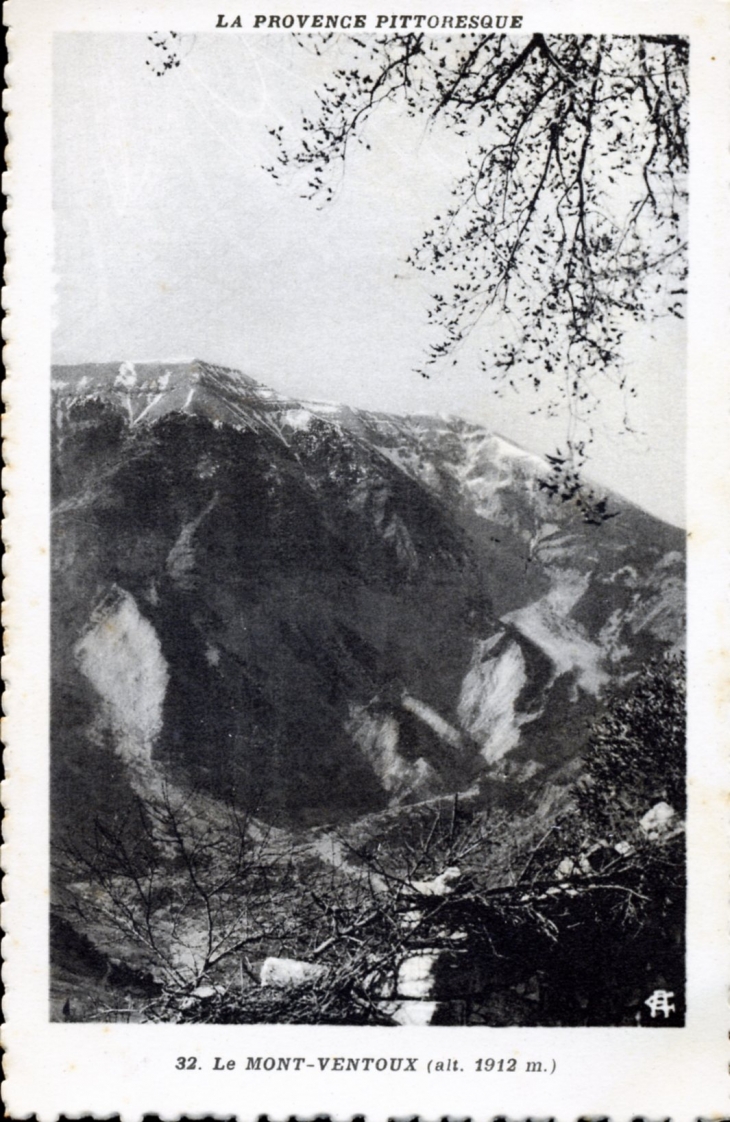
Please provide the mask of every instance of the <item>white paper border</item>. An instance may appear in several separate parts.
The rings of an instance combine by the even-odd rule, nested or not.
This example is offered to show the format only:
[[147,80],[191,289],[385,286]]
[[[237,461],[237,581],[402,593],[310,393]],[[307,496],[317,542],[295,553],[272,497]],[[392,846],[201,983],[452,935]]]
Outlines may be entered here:
[[[5,475],[6,517],[6,784],[4,945],[6,1109],[13,1118],[121,1114],[123,1118],[212,1114],[252,1119],[265,1111],[272,1119],[328,1113],[339,1120],[360,1112],[373,1122],[393,1116],[552,1117],[566,1121],[587,1115],[607,1115],[617,1122],[638,1115],[686,1119],[730,1114],[728,971],[727,721],[730,684],[728,574],[730,570],[730,457],[728,453],[728,222],[728,5],[717,3],[572,3],[530,0],[495,5],[453,4],[298,3],[134,2],[130,0],[8,0],[4,16],[10,27],[8,216],[10,266],[7,270]],[[342,1028],[295,1026],[199,1026],[52,1024],[48,1021],[47,903],[48,897],[48,499],[50,328],[52,309],[52,225],[50,183],[51,38],[54,31],[213,31],[219,8],[250,18],[255,11],[522,13],[524,32],[678,33],[691,36],[691,266],[689,324],[689,638],[690,762],[688,960],[688,1017],[685,1029]],[[556,1059],[556,1075],[398,1074],[245,1073],[177,1073],[173,1061],[182,1054],[242,1059],[251,1055],[415,1055],[427,1059],[456,1057],[465,1068],[479,1055]]]

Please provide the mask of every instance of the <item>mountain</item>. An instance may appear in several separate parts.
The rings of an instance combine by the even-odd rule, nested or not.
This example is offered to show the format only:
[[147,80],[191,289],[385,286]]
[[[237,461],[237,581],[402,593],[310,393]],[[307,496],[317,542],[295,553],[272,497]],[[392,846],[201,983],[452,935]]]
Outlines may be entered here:
[[613,685],[631,678],[647,659],[683,642],[684,576],[683,534],[615,495],[606,497],[612,518],[595,524],[544,488],[550,465],[494,434],[458,418],[400,417],[284,398],[242,373],[198,361],[56,366],[53,376],[53,750],[55,823],[59,829],[110,801],[120,807],[151,765],[175,781],[239,800],[262,815],[302,825],[349,820],[388,806],[464,790],[486,790],[495,777],[526,778],[575,758],[584,742],[587,723]]

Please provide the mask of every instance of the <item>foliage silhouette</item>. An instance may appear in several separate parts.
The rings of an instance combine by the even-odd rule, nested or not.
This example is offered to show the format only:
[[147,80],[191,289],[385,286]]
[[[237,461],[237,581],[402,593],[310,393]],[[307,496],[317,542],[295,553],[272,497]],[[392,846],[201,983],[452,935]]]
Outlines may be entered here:
[[[630,402],[641,389],[624,364],[627,326],[665,316],[683,318],[686,292],[686,216],[688,156],[688,39],[674,35],[635,36],[467,34],[429,35],[420,31],[405,34],[343,35],[293,35],[300,47],[332,59],[331,75],[314,91],[317,109],[304,113],[295,131],[283,124],[268,129],[279,150],[268,170],[277,181],[293,170],[305,173],[304,196],[325,204],[334,200],[353,147],[372,148],[371,119],[386,107],[462,140],[461,170],[451,185],[449,201],[432,218],[407,262],[433,281],[428,317],[434,332],[420,371],[426,377],[446,363],[456,364],[474,329],[482,372],[498,395],[530,385],[536,394],[531,412],[566,417],[565,449],[543,485],[557,500],[577,502],[587,522],[600,524],[611,515],[604,501],[585,488],[580,474],[594,436],[595,417],[609,392],[620,394],[624,431],[631,431]],[[181,64],[179,36],[150,36],[156,59],[147,63],[159,77]]]
[[451,188],[451,203],[430,225],[409,261],[444,285],[433,295],[430,316],[438,332],[423,371],[450,356],[453,362],[460,345],[487,313],[498,313],[482,338],[483,368],[495,382],[515,387],[518,377],[551,391],[550,409],[566,401],[575,419],[588,418],[601,399],[595,376],[614,373],[621,388],[635,394],[619,367],[626,322],[664,314],[681,316],[686,274],[684,220],[687,162],[688,41],[676,36],[512,36],[500,34],[431,37],[418,33],[337,40],[346,58],[317,92],[318,113],[301,118],[301,135],[291,140],[283,125],[271,130],[279,145],[278,167],[305,169],[309,197],[330,201],[352,145],[371,146],[366,124],[381,105],[390,104],[464,139],[465,168]]
[[686,665],[684,656],[678,655],[649,663],[628,692],[616,695],[594,727],[584,757],[585,775],[577,791],[577,805],[580,816],[595,831],[618,837],[627,836],[641,817],[657,803],[666,801],[681,818],[686,812]]

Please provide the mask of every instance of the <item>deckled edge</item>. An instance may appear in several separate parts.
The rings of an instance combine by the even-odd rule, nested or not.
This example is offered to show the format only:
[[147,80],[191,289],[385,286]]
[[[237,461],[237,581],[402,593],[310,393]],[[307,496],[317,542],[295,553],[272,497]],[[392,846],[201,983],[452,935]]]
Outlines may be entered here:
[[[0,728],[3,744],[14,702],[11,673],[14,661],[4,641],[13,637],[8,632],[8,608],[16,591],[16,573],[11,545],[14,527],[19,519],[14,516],[11,482],[13,452],[18,443],[12,436],[13,384],[12,368],[15,348],[12,337],[12,276],[13,236],[12,191],[14,184],[11,160],[13,153],[12,128],[13,123],[12,56],[16,38],[10,21],[15,8],[13,0],[3,0],[3,15],[8,57],[4,69],[5,85],[2,102],[5,119],[5,146],[6,168],[2,177],[2,190],[6,201],[3,220],[6,258],[0,301],[4,314],[2,329],[2,356],[6,374],[0,393],[3,403],[2,452],[3,522],[1,533],[5,551],[2,561],[2,621],[4,645],[0,666],[4,687]],[[396,1116],[365,1114],[336,1115],[315,1113],[277,1117],[269,1115],[192,1114],[163,1116],[162,1122],[239,1122],[571,1122],[551,1115],[518,1119],[501,1114],[436,1116],[431,1119],[417,1114]],[[3,929],[2,948],[2,980],[7,981],[6,964],[12,956],[10,940],[5,931],[13,906],[4,893],[0,914]],[[652,1118],[630,1115],[623,1119],[607,1115],[576,1116],[573,1122],[663,1122],[674,1122],[670,1117]],[[5,865],[12,828],[6,818],[4,822],[0,861],[4,891],[7,883],[12,887],[12,871]],[[118,1114],[91,1115],[87,1114],[67,1115],[59,1113],[56,1117],[80,1122],[84,1119],[115,1121],[126,1117]],[[3,775],[0,790],[0,799],[7,815],[12,796],[12,783]],[[728,1122],[728,1115],[696,1116],[695,1122]],[[144,1114],[145,1122],[162,1118],[156,1114]],[[8,759],[12,764],[12,749],[4,748]],[[730,99],[730,74],[726,94]],[[22,1118],[36,1118],[31,1111]],[[730,1069],[730,1045],[728,1059]]]
[[[5,769],[9,754],[6,748],[6,721],[10,704],[10,683],[6,675],[9,659],[7,647],[7,605],[12,589],[10,545],[10,534],[6,521],[11,515],[12,500],[9,493],[9,459],[12,443],[8,433],[9,412],[12,395],[12,383],[10,372],[12,353],[10,338],[11,318],[10,282],[12,242],[11,231],[12,221],[10,195],[11,183],[11,110],[12,102],[11,79],[12,75],[11,54],[15,39],[9,25],[9,10],[12,6],[11,0],[4,0],[2,7],[2,25],[6,29],[5,40],[7,55],[3,71],[4,83],[2,98],[5,164],[1,182],[4,205],[2,222],[5,256],[2,284],[0,288],[0,306],[4,314],[1,326],[3,378],[0,394],[2,402],[2,462],[0,476],[2,491],[2,526],[0,530],[3,548],[2,563],[2,605],[0,609],[0,627],[2,631],[2,651],[0,657],[0,673],[3,685],[2,706],[0,721],[0,742],[2,746],[2,770],[0,774],[0,799],[4,813],[2,824],[0,851],[0,869],[2,873],[2,901],[0,905],[0,970],[4,987],[8,981],[5,964],[9,949],[9,940],[6,934],[7,924],[6,900],[7,876],[6,864],[8,831],[8,801],[10,793]],[[4,1053],[1,1062],[0,1089],[4,1088],[5,1058]],[[0,1039],[4,1038],[5,997],[2,998],[3,1023],[0,1029]]]

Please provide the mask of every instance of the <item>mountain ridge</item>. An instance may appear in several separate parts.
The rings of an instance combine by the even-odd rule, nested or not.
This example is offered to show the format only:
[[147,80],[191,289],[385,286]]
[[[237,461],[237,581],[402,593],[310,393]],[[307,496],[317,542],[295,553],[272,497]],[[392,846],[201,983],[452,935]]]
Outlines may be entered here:
[[[628,680],[646,659],[683,642],[683,533],[615,495],[620,517],[591,527],[572,504],[561,504],[540,487],[541,458],[463,419],[385,414],[283,397],[240,371],[196,361],[86,364],[54,368],[54,657],[56,757],[66,790],[86,789],[77,774],[112,752],[118,760],[143,749],[188,782],[251,801],[305,823],[355,816],[393,804],[470,788],[504,759],[529,771],[571,758],[580,750],[587,721],[611,686]],[[126,714],[147,713],[148,727],[138,734]]]
[[[54,397],[70,395],[81,390],[85,396],[104,396],[112,391],[120,397],[156,394],[161,396],[177,389],[168,382],[173,374],[190,379],[187,387],[208,375],[227,376],[232,381],[231,389],[238,382],[255,392],[260,401],[265,401],[272,410],[279,406],[286,406],[285,411],[294,414],[308,411],[325,421],[342,425],[355,434],[362,419],[371,418],[383,424],[401,425],[405,422],[416,428],[423,426],[425,432],[440,424],[476,433],[487,433],[495,444],[501,444],[509,454],[523,458],[548,474],[551,468],[546,458],[495,429],[489,429],[456,413],[434,412],[400,413],[386,410],[362,408],[327,400],[284,395],[240,370],[193,357],[164,360],[111,360],[102,362],[53,364],[52,391]],[[682,529],[655,515],[620,492],[596,483],[588,474],[585,479],[586,487],[598,489],[611,501],[620,503],[621,507],[642,512],[660,524]],[[154,421],[154,414],[147,415],[148,403],[134,419],[135,423],[143,420]],[[103,374],[103,379],[94,385],[92,373]],[[75,382],[65,382],[62,376],[73,373]],[[293,416],[289,422],[292,428],[297,428],[297,421]],[[149,376],[138,379],[138,371],[144,375],[147,369]],[[170,403],[170,409],[177,409],[177,403]]]

